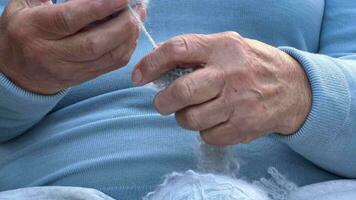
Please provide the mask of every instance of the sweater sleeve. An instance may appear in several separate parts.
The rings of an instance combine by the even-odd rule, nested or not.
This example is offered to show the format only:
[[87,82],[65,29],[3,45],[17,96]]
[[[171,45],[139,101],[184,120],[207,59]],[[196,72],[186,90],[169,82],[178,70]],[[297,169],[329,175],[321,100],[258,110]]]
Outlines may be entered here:
[[[24,133],[42,119],[59,101],[66,93],[65,91],[53,96],[43,96],[31,93],[22,89],[18,87],[9,80],[7,78],[4,74],[0,73],[0,143],[11,139]],[[0,13],[2,13],[7,4],[8,0],[2,0],[0,3]]]
[[7,79],[5,75],[0,73],[0,142],[6,141],[24,133],[38,122],[49,112],[53,109],[53,108],[66,93],[65,91],[64,91],[52,96],[44,96],[31,93],[20,88]]
[[356,68],[356,1],[352,0],[326,0],[323,23],[320,39],[320,50],[318,54],[307,53],[290,47],[281,47],[280,49],[286,52],[301,63],[308,77],[312,87],[312,109],[304,125],[298,132],[291,136],[287,137],[279,137],[279,139],[286,143],[294,150],[306,158],[322,168],[338,175],[350,178],[356,178]]

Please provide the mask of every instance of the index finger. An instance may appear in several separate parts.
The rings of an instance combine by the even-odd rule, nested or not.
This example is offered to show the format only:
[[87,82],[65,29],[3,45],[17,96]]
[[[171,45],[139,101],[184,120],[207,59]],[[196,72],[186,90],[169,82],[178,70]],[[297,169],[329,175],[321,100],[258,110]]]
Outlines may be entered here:
[[42,6],[36,7],[33,11],[33,20],[35,21],[36,27],[40,27],[39,33],[42,34],[44,33],[48,35],[57,36],[57,37],[70,35],[75,33],[92,23],[105,18],[121,10],[127,6],[129,0],[73,0],[62,4],[58,4]]
[[223,72],[210,67],[207,68],[199,69],[185,76],[181,77],[175,81],[166,89],[160,92],[156,97],[154,103],[157,110],[160,114],[164,115],[168,115],[178,111],[186,107],[197,105],[211,100],[217,97],[225,85],[224,76]]
[[209,36],[205,35],[192,34],[190,35],[178,36],[168,41],[160,46],[141,60],[136,66],[133,72],[132,78],[134,82],[141,85],[146,84],[153,81],[157,79],[169,71],[179,66],[195,66],[207,64],[211,51],[210,47],[208,43]]

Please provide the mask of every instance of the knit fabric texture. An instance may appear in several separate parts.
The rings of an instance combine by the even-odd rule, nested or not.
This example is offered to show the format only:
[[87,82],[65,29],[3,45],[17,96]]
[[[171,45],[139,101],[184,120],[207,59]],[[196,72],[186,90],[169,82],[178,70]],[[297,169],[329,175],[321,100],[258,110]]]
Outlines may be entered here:
[[[157,92],[148,87],[136,87],[132,82],[130,76],[135,65],[142,57],[152,51],[152,47],[147,38],[141,36],[129,65],[95,79],[50,96],[35,94],[20,88],[0,72],[0,192],[21,188],[41,186],[73,186],[97,189],[117,200],[126,199],[133,200],[140,199],[163,182],[164,175],[176,172],[183,175],[192,168],[198,176],[209,174],[200,170],[197,152],[200,147],[196,132],[182,129],[177,123],[174,116],[161,116],[156,112],[152,103]],[[238,179],[259,187],[270,197],[268,190],[275,191],[285,190],[281,186],[277,186],[268,169],[273,166],[295,184],[302,187],[311,184],[343,178],[356,178],[355,136],[356,124],[356,36],[356,13],[354,0],[312,0],[290,1],[270,0],[266,1],[254,0],[173,0],[153,0],[148,6],[148,15],[145,23],[152,36],[160,43],[178,35],[188,33],[208,34],[226,31],[235,31],[248,38],[256,39],[279,48],[298,60],[308,76],[313,92],[313,102],[312,109],[305,123],[297,133],[289,137],[285,137],[275,134],[260,138],[248,144],[235,145],[231,147],[233,155],[237,157],[239,165],[237,176],[224,175],[228,181]],[[2,0],[0,4],[4,7],[8,0]],[[265,184],[253,184],[256,180]]]

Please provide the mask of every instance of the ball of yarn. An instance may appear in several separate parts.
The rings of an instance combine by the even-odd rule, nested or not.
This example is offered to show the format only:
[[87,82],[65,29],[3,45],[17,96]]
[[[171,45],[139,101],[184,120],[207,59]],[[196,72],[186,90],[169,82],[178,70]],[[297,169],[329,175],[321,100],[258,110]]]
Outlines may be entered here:
[[268,200],[267,194],[257,186],[240,179],[235,179],[228,176],[208,174],[200,174],[190,170],[184,173],[174,173],[166,177],[166,179],[162,185],[160,185],[156,191],[148,194],[147,196],[142,199],[146,200]]

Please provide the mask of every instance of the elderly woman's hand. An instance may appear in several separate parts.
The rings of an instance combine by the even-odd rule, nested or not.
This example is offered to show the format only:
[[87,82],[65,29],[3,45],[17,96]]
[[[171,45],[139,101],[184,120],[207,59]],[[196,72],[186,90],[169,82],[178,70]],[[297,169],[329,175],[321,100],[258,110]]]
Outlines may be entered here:
[[133,74],[133,80],[139,84],[145,84],[158,78],[168,71],[177,66],[197,66],[196,70],[190,74],[176,80],[165,90],[159,93],[155,99],[155,105],[158,111],[164,115],[176,113],[176,119],[183,128],[200,131],[203,139],[209,144],[222,145],[244,143],[273,132],[289,135],[297,131],[303,124],[311,108],[311,90],[309,82],[300,64],[287,54],[275,48],[260,42],[244,38],[234,32],[227,32],[213,35],[185,35],[174,38],[163,44],[139,62]]
[[[136,42],[139,35],[139,28],[134,18],[127,9],[128,0],[74,0],[63,4],[53,5],[49,0],[10,0],[8,5],[1,18],[0,25],[0,71],[19,86],[33,92],[43,94],[54,94],[65,88],[78,84],[123,66],[127,64],[136,46]],[[143,17],[145,10],[138,5],[137,10]],[[111,15],[112,19],[106,20]],[[117,11],[121,13],[116,15]]]

